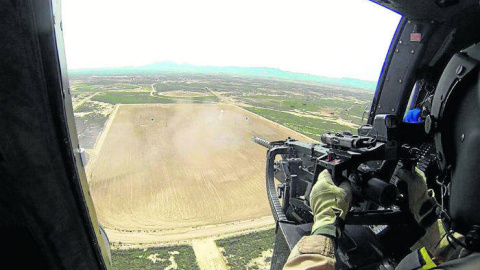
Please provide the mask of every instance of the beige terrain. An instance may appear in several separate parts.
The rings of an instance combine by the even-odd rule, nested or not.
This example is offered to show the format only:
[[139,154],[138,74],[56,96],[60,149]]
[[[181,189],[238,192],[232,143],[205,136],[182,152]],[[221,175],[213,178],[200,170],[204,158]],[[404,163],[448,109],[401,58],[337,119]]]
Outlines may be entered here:
[[267,216],[256,219],[251,219],[228,223],[223,224],[209,225],[192,228],[185,227],[176,229],[172,229],[148,231],[123,231],[112,229],[105,229],[109,238],[110,242],[115,243],[115,248],[125,249],[132,248],[138,248],[153,247],[163,245],[190,244],[190,241],[195,239],[212,237],[215,238],[219,237],[223,238],[245,234],[260,230],[273,228],[275,223],[272,216]]
[[200,239],[192,241],[192,247],[195,253],[197,259],[197,263],[200,269],[220,270],[227,269],[226,263],[221,252],[218,248],[213,238],[209,238],[207,239]]
[[259,225],[259,220],[271,214],[266,196],[264,178],[266,149],[253,143],[250,139],[253,135],[272,140],[284,139],[289,136],[304,140],[308,139],[288,129],[232,105],[222,104],[177,104],[157,105],[120,105],[105,132],[105,139],[96,150],[98,154],[93,164],[89,164],[91,192],[99,220],[109,230],[109,236],[117,234],[112,241],[120,241],[129,234],[154,234],[157,242],[169,232],[194,231],[198,228],[206,228],[210,230],[219,224],[239,222],[245,228],[245,221],[255,219],[256,227],[271,226],[271,219]]

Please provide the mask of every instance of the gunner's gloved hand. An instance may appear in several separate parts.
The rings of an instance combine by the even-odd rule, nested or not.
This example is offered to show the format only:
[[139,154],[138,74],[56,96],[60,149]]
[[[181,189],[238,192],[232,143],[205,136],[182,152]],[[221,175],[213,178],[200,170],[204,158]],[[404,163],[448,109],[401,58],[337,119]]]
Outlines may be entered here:
[[427,188],[426,178],[422,171],[417,168],[414,171],[403,168],[403,166],[398,166],[393,175],[399,178],[400,180],[405,182],[408,188],[408,205],[410,211],[419,225],[425,228],[436,222],[437,218],[436,211],[438,204],[434,196],[434,191]]
[[334,238],[340,236],[345,218],[349,209],[350,202],[352,197],[350,183],[344,182],[338,187],[334,184],[330,174],[327,170],[323,170],[319,175],[316,183],[312,189],[310,196],[310,205],[312,209],[314,217],[314,223],[312,229],[312,235],[326,235]]

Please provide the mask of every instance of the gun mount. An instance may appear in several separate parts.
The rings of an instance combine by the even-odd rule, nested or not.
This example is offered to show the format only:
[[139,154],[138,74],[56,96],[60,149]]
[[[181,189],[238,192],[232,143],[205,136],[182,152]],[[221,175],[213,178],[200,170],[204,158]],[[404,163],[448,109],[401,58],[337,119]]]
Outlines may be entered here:
[[[323,144],[302,142],[289,138],[284,141],[269,142],[263,138],[253,137],[251,140],[269,149],[267,153],[267,166],[266,170],[267,194],[276,221],[297,223],[299,224],[312,222],[313,218],[308,199],[312,188],[320,172],[326,169],[330,172],[336,185],[340,185],[343,181],[349,181],[352,187],[353,195],[353,205],[359,205],[366,202],[375,204],[385,209],[381,210],[358,211],[353,209],[346,219],[346,224],[386,224],[402,222],[404,217],[401,211],[388,208],[397,200],[398,194],[397,187],[377,177],[374,169],[365,164],[370,161],[384,160],[395,156],[385,142],[377,142],[369,137],[351,135],[347,133],[337,134],[328,133],[321,136]],[[275,187],[274,177],[281,183]],[[281,160],[275,161],[277,155],[281,155]]]
[[[428,142],[422,142],[415,147],[408,145],[406,140],[398,137],[395,117],[391,115],[376,115],[373,124],[360,127],[356,136],[348,132],[338,133],[326,133],[321,136],[321,142],[303,142],[288,138],[282,141],[270,141],[252,136],[252,141],[268,149],[266,157],[266,179],[267,195],[276,224],[277,238],[274,249],[273,268],[283,266],[282,261],[286,260],[284,250],[287,248],[291,250],[302,236],[309,235],[314,218],[309,203],[309,196],[321,171],[327,170],[331,173],[333,181],[337,186],[345,182],[350,185],[352,192],[352,203],[345,220],[345,229],[338,241],[336,252],[340,264],[346,269],[356,269],[363,265],[382,264],[385,258],[393,258],[411,246],[425,232],[418,225],[408,210],[408,192],[401,180],[391,175],[397,166],[403,166],[413,170],[413,166],[429,168],[432,160],[428,159],[431,149]],[[397,239],[408,232],[409,236],[403,239],[403,245],[399,247]]]

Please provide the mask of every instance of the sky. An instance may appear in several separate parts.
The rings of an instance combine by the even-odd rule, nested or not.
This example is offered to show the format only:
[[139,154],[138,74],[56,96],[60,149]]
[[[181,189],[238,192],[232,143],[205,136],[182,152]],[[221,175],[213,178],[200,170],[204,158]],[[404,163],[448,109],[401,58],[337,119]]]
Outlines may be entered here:
[[110,67],[139,66],[163,61],[201,66],[270,67],[286,71],[340,78],[344,77],[377,81],[391,40],[401,16],[366,0],[208,0],[204,1],[196,0],[62,0],[62,18],[68,69]]

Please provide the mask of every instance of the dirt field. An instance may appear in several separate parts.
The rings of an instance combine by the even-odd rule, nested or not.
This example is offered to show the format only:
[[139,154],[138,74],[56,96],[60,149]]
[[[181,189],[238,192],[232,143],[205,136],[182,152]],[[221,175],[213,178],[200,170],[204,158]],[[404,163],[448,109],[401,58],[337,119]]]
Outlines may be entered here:
[[172,230],[241,221],[263,217],[271,215],[265,192],[264,173],[266,149],[251,142],[250,138],[253,134],[270,140],[284,139],[289,136],[304,140],[305,138],[281,126],[260,118],[253,114],[231,105],[221,104],[173,104],[171,105],[120,105],[106,136],[95,161],[91,166],[91,192],[100,222],[107,228],[125,232],[152,232],[162,230]]
[[137,248],[154,247],[166,245],[191,244],[191,240],[203,238],[222,238],[235,236],[249,233],[261,230],[270,229],[275,227],[275,223],[272,216],[265,216],[265,217],[215,225],[209,225],[192,228],[185,227],[181,228],[152,231],[123,231],[112,229],[105,229],[111,243],[115,243],[115,248],[127,249],[132,248]]
[[195,92],[177,91],[171,91],[167,92],[160,92],[159,94],[164,96],[175,97],[203,97],[208,95],[207,93]]

